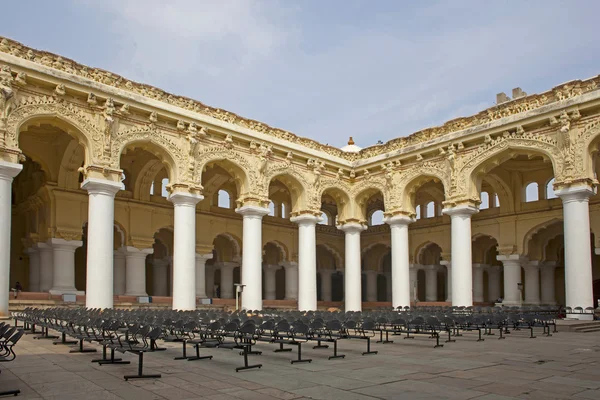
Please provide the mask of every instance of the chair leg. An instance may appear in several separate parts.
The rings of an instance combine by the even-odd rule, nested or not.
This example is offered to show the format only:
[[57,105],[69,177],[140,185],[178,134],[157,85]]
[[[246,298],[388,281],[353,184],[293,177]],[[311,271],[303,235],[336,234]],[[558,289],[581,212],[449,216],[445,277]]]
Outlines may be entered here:
[[[101,360],[97,360],[99,365],[110,364],[130,364],[130,361],[125,361],[120,358],[115,358],[115,351],[112,347],[111,350],[111,355],[110,359]],[[106,352],[105,348],[103,348],[103,352],[104,354],[103,358],[105,358]]]
[[144,352],[139,352],[138,355],[138,374],[136,375],[125,375],[124,378],[127,382],[130,379],[142,379],[161,378],[161,374],[148,374],[144,375],[143,372],[143,358]]
[[213,357],[212,355],[206,356],[200,356],[199,350],[200,346],[200,344],[196,344],[195,347],[196,352],[196,356],[192,357],[187,357],[188,361],[200,360],[205,359],[212,359]]
[[245,366],[236,368],[236,372],[249,369],[258,368],[260,369],[262,366],[262,364],[249,365],[248,362],[248,349],[245,345],[243,348],[244,365]]
[[75,340],[67,340],[66,337],[66,333],[64,332],[62,332],[60,341],[54,341],[53,343],[54,345],[61,344],[68,345],[77,344],[77,341]]
[[326,345],[322,345],[321,342],[321,340],[316,341],[318,342],[316,346],[313,346],[313,349],[323,348],[327,348],[330,346]]
[[283,343],[279,343],[280,346],[279,349],[275,349],[274,352],[291,352],[292,350],[292,348],[285,348],[283,347]]
[[366,337],[367,343],[367,351],[362,353],[362,355],[376,354],[379,352],[377,351],[371,351],[371,346],[370,337]]
[[84,348],[83,345],[84,340],[83,339],[79,339],[79,344],[78,348],[77,348],[70,350],[70,353],[87,353],[96,352],[98,351],[94,348]]
[[297,354],[297,359],[295,360],[291,360],[291,364],[306,362],[311,363],[312,361],[312,359],[302,359],[302,355],[301,351],[302,343],[298,342],[299,343],[296,343],[298,351]]
[[339,358],[345,358],[345,355],[337,353],[337,339],[333,341],[334,345],[334,354],[328,358],[329,360]]
[[7,395],[17,396],[21,391],[17,389],[18,390],[12,390],[0,392],[0,396],[9,396]]

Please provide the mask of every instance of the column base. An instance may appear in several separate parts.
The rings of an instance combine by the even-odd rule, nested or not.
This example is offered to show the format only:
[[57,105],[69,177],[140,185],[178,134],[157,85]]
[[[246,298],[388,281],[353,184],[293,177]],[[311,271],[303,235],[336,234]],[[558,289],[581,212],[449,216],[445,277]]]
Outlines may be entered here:
[[68,288],[60,288],[54,289],[54,288],[49,290],[50,295],[61,295],[68,294],[81,295],[85,295],[85,291],[78,291],[77,289],[73,288],[72,289]]
[[576,314],[572,313],[570,314],[566,314],[566,319],[586,320],[590,320],[590,321],[594,319],[594,315],[592,314]]

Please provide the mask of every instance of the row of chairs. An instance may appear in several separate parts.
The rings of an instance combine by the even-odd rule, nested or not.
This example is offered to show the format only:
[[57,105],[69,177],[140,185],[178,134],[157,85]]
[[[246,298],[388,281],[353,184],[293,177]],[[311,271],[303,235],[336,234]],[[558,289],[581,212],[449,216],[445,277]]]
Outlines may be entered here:
[[[13,326],[4,322],[0,322],[0,362],[9,362],[16,359],[16,354],[14,350],[17,343],[24,334],[23,330]],[[7,391],[0,391],[0,396],[12,395],[17,396],[20,392],[20,390],[9,390]]]
[[[310,342],[317,349],[333,346],[333,353],[329,359],[346,357],[338,352],[338,341],[359,339],[367,343],[363,355],[378,353],[371,349],[371,340],[379,336],[377,343],[393,343],[391,337],[400,335],[407,339],[424,336],[436,341],[434,347],[441,347],[440,338],[445,335],[447,344],[453,342],[467,332],[477,331],[479,341],[483,341],[483,335],[494,335],[497,330],[500,339],[505,338],[507,334],[524,329],[529,329],[531,338],[535,337],[534,328],[542,328],[545,335],[550,336],[552,327],[556,333],[555,316],[545,313],[519,313],[509,310],[493,313],[474,313],[413,310],[357,312],[332,312],[316,311],[310,312],[270,310],[232,313],[210,310],[182,311],[141,309],[135,310],[108,310],[73,308],[29,309],[14,314],[15,322],[22,321],[28,332],[37,333],[39,339],[57,339],[54,344],[78,344],[70,351],[75,352],[97,351],[95,348],[86,348],[83,342],[96,343],[102,346],[102,358],[96,360],[100,365],[130,363],[114,356],[116,352],[137,354],[138,358],[138,375],[127,375],[124,379],[158,377],[142,373],[144,353],[166,350],[158,346],[158,342],[181,342],[183,355],[174,358],[181,360],[193,360],[212,359],[212,355],[201,355],[201,348],[238,350],[244,358],[244,365],[235,370],[261,368],[262,364],[249,364],[249,356],[262,354],[252,348],[260,342],[277,346],[275,352],[291,351],[296,348],[298,356],[290,362],[295,363],[313,361],[302,356],[302,346]],[[188,345],[196,351],[193,356],[188,356]],[[49,330],[56,331],[60,336],[48,334]]]

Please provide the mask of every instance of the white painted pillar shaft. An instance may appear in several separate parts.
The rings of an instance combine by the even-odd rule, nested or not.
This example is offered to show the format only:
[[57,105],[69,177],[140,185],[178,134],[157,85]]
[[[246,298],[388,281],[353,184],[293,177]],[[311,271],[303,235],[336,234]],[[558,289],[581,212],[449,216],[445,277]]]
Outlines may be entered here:
[[29,256],[29,291],[34,292],[40,292],[40,254],[38,249],[32,247],[26,250]]
[[412,302],[416,302],[420,300],[418,296],[418,274],[419,268],[414,265],[410,267],[409,274],[410,292],[411,300]]
[[208,254],[196,254],[196,263],[195,267],[196,269],[195,276],[196,280],[195,289],[196,293],[195,294],[197,298],[207,298],[206,287],[206,281],[205,283],[206,275],[206,261],[212,258],[212,253]]
[[[229,262],[225,262],[220,264],[221,277],[220,294],[220,298],[226,299],[230,299],[234,298],[234,290],[233,273],[234,269],[237,265],[233,263]],[[244,291],[242,294],[246,293],[244,287]]]
[[75,250],[83,245],[82,241],[69,241],[57,238],[53,238],[48,241],[52,245],[53,254],[53,285],[49,292],[52,294],[61,294],[69,293],[73,294],[77,291],[75,287]]
[[377,271],[368,270],[370,271],[366,271],[366,301],[371,302],[377,302],[377,279],[378,275]]
[[182,192],[176,192],[168,196],[170,201],[174,204],[174,237],[172,294],[173,292],[173,309],[187,311],[196,309],[196,204],[204,198],[200,195]]
[[556,262],[553,261],[549,262],[545,262],[542,266],[540,271],[541,279],[541,304],[552,305],[556,304],[555,285],[555,274]]
[[392,306],[395,308],[409,306],[414,296],[411,296],[412,286],[412,282],[409,271],[409,250],[408,225],[415,220],[406,216],[397,216],[386,218],[385,222],[390,225],[391,235],[391,280]]
[[488,269],[488,301],[495,303],[501,296],[500,267],[498,266],[490,266]]
[[364,229],[363,225],[356,223],[348,223],[338,228],[345,232],[345,298],[345,311],[362,311],[361,292],[361,255],[360,234]]
[[471,216],[478,211],[476,207],[466,205],[464,206],[458,206],[444,210],[444,213],[451,216],[451,249],[452,265],[453,269],[452,274],[452,306],[473,306],[472,279]]
[[40,259],[40,292],[47,292],[51,289],[53,282],[53,252],[51,246],[46,243],[37,243],[37,248],[39,249]]
[[153,296],[168,296],[168,269],[169,261],[166,259],[160,259],[154,258],[152,262],[153,268]]
[[503,263],[504,271],[504,290],[503,305],[521,305],[521,293],[519,289],[519,285],[521,282],[521,258],[517,255],[498,255],[497,259]]
[[124,252],[125,251],[122,247],[121,249],[115,250],[113,256],[114,273],[113,277],[114,281],[113,288],[115,295],[124,295],[126,290],[126,258]]
[[[593,292],[593,284],[591,252],[589,208],[589,197],[595,193],[588,185],[581,185],[556,190],[555,194],[562,199],[564,219],[564,238],[565,248],[564,252],[565,262],[565,284],[566,306],[571,308],[580,307],[594,307]],[[573,317],[583,319],[589,319],[590,315],[582,315],[578,316],[574,313]]]
[[294,262],[284,262],[285,274],[285,300],[298,300],[298,289],[299,285],[298,280],[298,264]]
[[276,272],[280,267],[276,265],[267,265],[264,267],[265,281],[265,300],[276,300]]
[[437,269],[434,265],[430,265],[425,267],[426,283],[426,301],[433,302],[437,301]]
[[243,206],[235,211],[243,216],[243,246],[242,253],[241,282],[244,286],[242,296],[241,308],[248,310],[262,310],[262,217],[270,212],[267,208],[251,206]]
[[125,295],[130,296],[147,296],[146,287],[146,258],[148,254],[154,253],[152,248],[140,250],[134,247],[126,246],[126,290]]
[[539,291],[540,278],[539,271],[540,269],[537,261],[529,263],[525,268],[525,303],[531,305],[540,305],[540,289]]
[[86,308],[113,308],[113,259],[114,237],[114,200],[116,192],[121,189],[121,183],[102,179],[90,178],[82,183],[81,187],[87,191],[89,196],[88,207],[87,246],[86,300]]
[[0,161],[0,316],[8,316],[9,294],[11,286],[10,271],[11,238],[12,194],[12,184],[13,178],[23,169],[21,164]]
[[328,302],[332,301],[332,275],[334,271],[329,269],[325,269],[320,271],[321,277],[321,295],[322,301],[326,301]]
[[317,310],[317,291],[316,250],[316,237],[315,226],[318,221],[320,221],[320,217],[308,214],[304,214],[292,218],[291,221],[298,224],[298,234],[299,238],[298,255],[298,309],[302,311]]
[[473,266],[472,275],[473,283],[473,301],[479,303],[484,302],[484,284],[483,286],[484,275],[483,273],[486,266],[487,265],[475,263],[471,265]]

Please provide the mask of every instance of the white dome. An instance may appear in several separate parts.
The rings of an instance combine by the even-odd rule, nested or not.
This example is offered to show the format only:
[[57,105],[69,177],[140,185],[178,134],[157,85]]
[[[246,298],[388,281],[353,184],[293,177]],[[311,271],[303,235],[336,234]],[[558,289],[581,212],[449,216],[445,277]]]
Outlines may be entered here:
[[357,153],[361,151],[363,149],[355,144],[352,137],[350,137],[347,145],[341,148],[342,151],[344,152],[353,153]]

